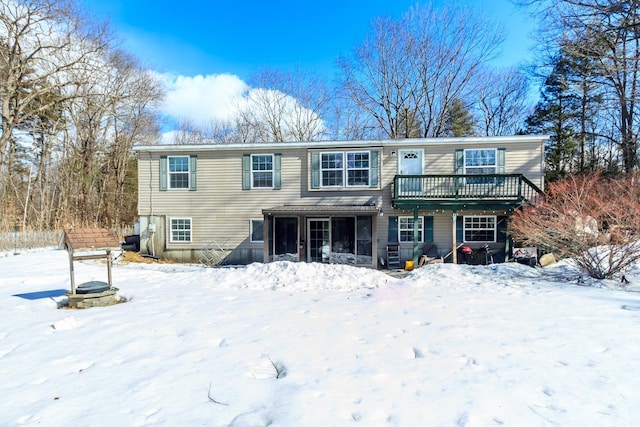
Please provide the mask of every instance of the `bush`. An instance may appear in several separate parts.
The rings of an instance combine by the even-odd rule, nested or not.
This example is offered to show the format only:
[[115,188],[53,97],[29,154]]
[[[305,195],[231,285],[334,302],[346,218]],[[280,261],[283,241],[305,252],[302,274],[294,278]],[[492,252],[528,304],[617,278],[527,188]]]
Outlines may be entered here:
[[582,176],[576,176],[550,184],[545,197],[538,203],[518,211],[512,216],[511,233],[515,240],[554,253],[562,258],[571,258],[592,277],[599,279],[610,278],[640,258],[640,193],[636,176],[632,176],[625,179],[606,179],[597,174]]

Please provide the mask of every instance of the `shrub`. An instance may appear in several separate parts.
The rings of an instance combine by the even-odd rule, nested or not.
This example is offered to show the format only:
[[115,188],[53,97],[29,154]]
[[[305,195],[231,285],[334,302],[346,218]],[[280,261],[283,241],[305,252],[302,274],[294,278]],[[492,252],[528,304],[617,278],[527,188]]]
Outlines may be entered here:
[[599,279],[610,278],[640,258],[640,192],[636,176],[616,180],[604,178],[598,174],[575,176],[550,184],[546,195],[540,202],[516,212],[512,217],[511,233],[515,240],[527,245],[537,246],[544,250],[552,252],[562,258],[571,258],[592,277]]

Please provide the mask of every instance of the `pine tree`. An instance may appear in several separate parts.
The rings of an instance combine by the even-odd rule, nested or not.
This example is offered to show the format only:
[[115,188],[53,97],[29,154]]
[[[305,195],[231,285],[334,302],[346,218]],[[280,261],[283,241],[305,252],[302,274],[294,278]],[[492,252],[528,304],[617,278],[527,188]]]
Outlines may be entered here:
[[444,134],[443,136],[457,137],[466,136],[471,136],[475,134],[475,129],[476,125],[475,120],[469,109],[461,99],[455,98],[447,109],[445,115]]
[[576,121],[579,115],[579,100],[571,89],[570,78],[570,63],[563,56],[555,56],[553,70],[545,80],[544,85],[541,90],[541,100],[536,106],[532,115],[526,119],[527,133],[549,134],[550,138],[545,148],[547,166],[546,171],[548,181],[554,181],[564,178],[573,171],[572,163],[576,152]]

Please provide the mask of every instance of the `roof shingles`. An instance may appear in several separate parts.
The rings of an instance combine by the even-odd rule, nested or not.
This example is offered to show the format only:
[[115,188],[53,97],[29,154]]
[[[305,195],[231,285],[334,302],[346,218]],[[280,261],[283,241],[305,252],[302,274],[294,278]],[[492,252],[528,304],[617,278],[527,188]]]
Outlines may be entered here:
[[80,229],[73,229],[65,230],[65,240],[72,251],[82,250],[115,249],[119,249],[120,245],[120,242],[117,235],[114,230],[104,229],[78,228]]

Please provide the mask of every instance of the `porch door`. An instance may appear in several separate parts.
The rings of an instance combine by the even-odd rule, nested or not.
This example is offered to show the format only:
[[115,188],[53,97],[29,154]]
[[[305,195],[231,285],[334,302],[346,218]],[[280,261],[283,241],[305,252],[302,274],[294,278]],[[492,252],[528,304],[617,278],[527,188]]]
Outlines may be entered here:
[[274,260],[279,260],[298,261],[298,218],[294,217],[274,217],[273,236]]
[[[398,159],[398,175],[421,175],[424,173],[423,150],[419,149],[405,149],[399,150]],[[404,196],[419,195],[422,193],[422,178],[412,178],[408,179],[403,179],[400,183],[399,194]]]
[[308,233],[307,254],[309,262],[313,262],[330,263],[330,258],[331,237],[330,228],[330,220],[326,218],[308,219]]

